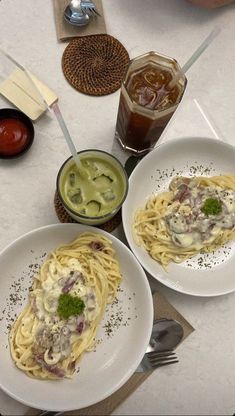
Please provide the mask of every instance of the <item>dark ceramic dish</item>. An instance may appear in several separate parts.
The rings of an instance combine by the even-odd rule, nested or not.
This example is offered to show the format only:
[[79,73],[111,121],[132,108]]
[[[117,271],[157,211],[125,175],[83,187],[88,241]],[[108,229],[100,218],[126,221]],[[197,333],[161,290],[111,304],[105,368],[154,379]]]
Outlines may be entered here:
[[0,158],[5,159],[10,159],[15,158],[21,156],[27,152],[31,146],[33,142],[34,138],[34,127],[32,122],[28,116],[22,112],[16,109],[6,108],[0,110]]

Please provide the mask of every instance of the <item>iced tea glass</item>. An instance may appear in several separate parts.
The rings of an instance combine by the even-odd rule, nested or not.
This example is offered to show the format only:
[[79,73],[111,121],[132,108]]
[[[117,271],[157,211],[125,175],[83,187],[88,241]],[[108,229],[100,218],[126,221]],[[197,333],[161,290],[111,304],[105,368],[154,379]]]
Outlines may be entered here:
[[160,54],[155,52],[150,52],[133,59],[130,63],[122,83],[120,97],[117,119],[115,136],[118,140],[123,148],[138,156],[147,153],[154,147],[181,100],[187,84],[187,80],[179,65],[175,59]]

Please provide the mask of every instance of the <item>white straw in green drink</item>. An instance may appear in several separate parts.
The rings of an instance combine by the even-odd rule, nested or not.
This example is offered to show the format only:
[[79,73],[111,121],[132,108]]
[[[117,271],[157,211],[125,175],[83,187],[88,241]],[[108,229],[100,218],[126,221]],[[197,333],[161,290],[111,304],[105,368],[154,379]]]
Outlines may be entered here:
[[77,153],[76,149],[69,132],[61,113],[57,102],[51,106],[57,119],[67,143],[74,160],[81,176],[84,176],[84,169],[82,165],[78,154]]

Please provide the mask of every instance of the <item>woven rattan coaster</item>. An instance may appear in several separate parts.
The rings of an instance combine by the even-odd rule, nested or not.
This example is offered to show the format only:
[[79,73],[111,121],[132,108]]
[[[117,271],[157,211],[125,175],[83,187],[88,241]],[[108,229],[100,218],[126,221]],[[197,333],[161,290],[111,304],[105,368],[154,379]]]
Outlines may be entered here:
[[81,92],[89,95],[100,96],[112,93],[120,88],[122,80],[126,71],[129,61],[129,57],[128,53],[122,44],[118,40],[111,36],[106,34],[101,34],[97,35],[93,35],[80,37],[72,40],[65,49],[62,58],[62,67],[64,75],[70,84],[76,89]]
[[[57,191],[55,191],[54,200],[54,205],[56,213],[58,218],[61,223],[77,223],[67,212],[63,206],[59,198]],[[121,210],[119,210],[117,214],[114,217],[104,224],[97,226],[97,227],[102,229],[108,232],[112,232],[121,222]]]

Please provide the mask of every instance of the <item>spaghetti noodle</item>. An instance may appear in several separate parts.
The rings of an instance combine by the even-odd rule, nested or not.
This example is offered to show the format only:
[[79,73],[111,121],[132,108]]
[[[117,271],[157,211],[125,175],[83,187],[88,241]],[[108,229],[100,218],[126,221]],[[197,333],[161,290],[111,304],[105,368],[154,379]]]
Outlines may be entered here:
[[134,217],[133,228],[134,237],[137,244],[143,246],[153,259],[159,262],[166,271],[170,262],[180,263],[200,252],[211,252],[222,246],[227,242],[235,239],[235,175],[220,175],[222,176],[204,177],[196,177],[190,178],[177,176],[171,181],[168,191],[155,195],[148,200],[144,208],[137,211]]
[[35,278],[27,305],[11,328],[9,338],[12,357],[17,367],[32,377],[42,379],[53,379],[70,377],[74,374],[76,365],[85,351],[94,349],[97,328],[104,314],[107,305],[115,298],[118,286],[122,279],[118,261],[117,261],[111,241],[101,234],[89,232],[85,232],[72,242],[58,248],[50,254]]

